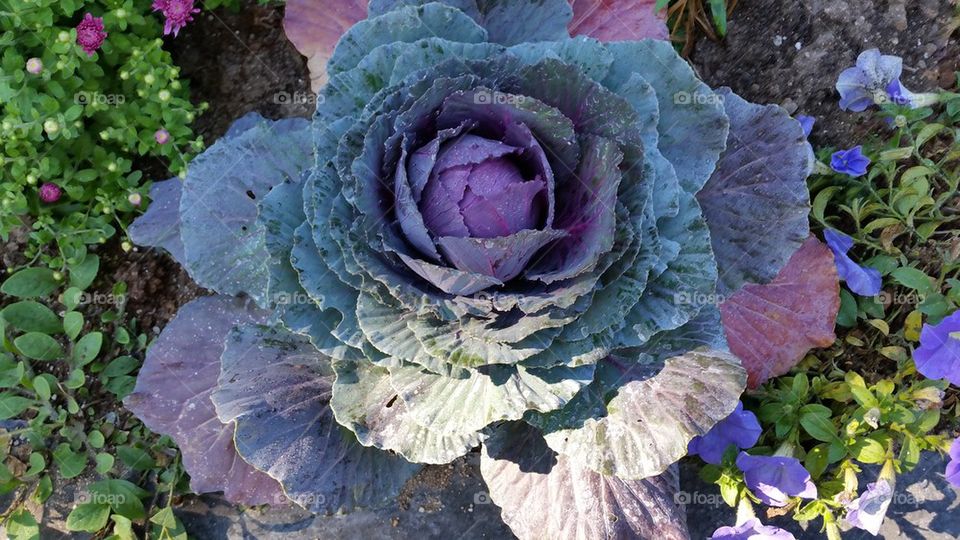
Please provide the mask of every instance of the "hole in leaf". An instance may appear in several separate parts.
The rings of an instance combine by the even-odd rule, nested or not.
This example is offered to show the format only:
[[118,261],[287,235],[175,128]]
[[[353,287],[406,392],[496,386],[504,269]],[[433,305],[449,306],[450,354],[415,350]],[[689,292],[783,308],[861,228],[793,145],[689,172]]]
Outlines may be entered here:
[[256,196],[251,190],[247,190],[246,193],[247,196],[252,200],[256,200]]
[[395,395],[387,402],[386,406],[387,408],[391,408],[397,399],[399,395]]

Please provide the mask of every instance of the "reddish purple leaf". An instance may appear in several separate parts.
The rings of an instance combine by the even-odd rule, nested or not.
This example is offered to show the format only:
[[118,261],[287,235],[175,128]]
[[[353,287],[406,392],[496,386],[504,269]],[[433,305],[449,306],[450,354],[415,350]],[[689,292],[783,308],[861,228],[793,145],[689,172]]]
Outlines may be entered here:
[[814,237],[810,237],[790,259],[774,280],[765,285],[749,284],[720,305],[722,320],[731,351],[740,358],[748,373],[748,388],[755,388],[770,378],[785,374],[802,359],[810,349],[829,346],[835,341],[834,326],[840,303],[838,277],[832,254],[828,248]]
[[670,37],[666,22],[666,10],[655,11],[656,0],[569,0],[574,12],[569,28],[571,36],[586,35],[605,42],[614,41],[639,40],[647,38],[666,40]]
[[217,384],[220,371],[220,360],[226,335],[237,324],[256,322],[262,319],[260,312],[252,311],[242,300],[223,296],[211,296],[197,299],[185,305],[149,349],[134,390],[123,402],[133,412],[153,431],[171,436],[180,448],[184,466],[191,477],[191,489],[198,493],[223,491],[229,501],[245,504],[281,504],[287,501],[279,483],[266,474],[252,467],[239,456],[234,445],[234,424],[220,423],[210,397]]
[[338,0],[334,2],[327,0],[287,0],[283,25],[286,35],[300,53],[308,59],[308,66],[311,77],[311,88],[317,92],[327,81],[326,67],[341,36],[356,23],[367,18],[367,10],[368,0]]

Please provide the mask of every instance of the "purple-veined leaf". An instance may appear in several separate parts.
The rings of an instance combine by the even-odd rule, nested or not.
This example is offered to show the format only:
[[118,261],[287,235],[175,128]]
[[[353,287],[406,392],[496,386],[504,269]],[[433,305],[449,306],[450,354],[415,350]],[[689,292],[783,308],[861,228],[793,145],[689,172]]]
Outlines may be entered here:
[[573,18],[568,26],[571,35],[586,35],[605,42],[638,40],[648,38],[664,40],[669,39],[669,32],[666,23],[666,10],[656,10],[657,0],[569,0],[573,10]]
[[335,376],[328,358],[322,355],[306,337],[280,329],[250,325],[234,329],[228,337],[222,358],[219,386],[212,397],[221,421],[236,422],[235,439],[237,450],[247,461],[281,483],[287,496],[294,502],[315,513],[334,513],[360,507],[374,507],[396,496],[403,484],[420,468],[391,453],[362,446],[351,432],[336,422],[330,404]]
[[171,436],[180,448],[184,467],[191,477],[191,489],[199,493],[223,491],[228,500],[244,504],[280,504],[286,501],[279,483],[248,464],[238,455],[233,440],[234,424],[220,422],[210,397],[216,386],[220,371],[220,358],[228,332],[236,325],[263,320],[266,315],[242,300],[221,296],[199,298],[185,305],[149,349],[134,390],[124,401],[125,406],[132,411],[153,431]]
[[128,228],[128,233],[135,244],[165,249],[177,262],[185,264],[184,246],[180,236],[180,201],[183,183],[179,178],[175,177],[168,180],[154,183],[150,190],[150,196],[151,202],[146,212],[135,220]]
[[808,216],[810,203],[806,180],[813,170],[814,155],[800,124],[777,105],[760,106],[745,101],[727,88],[717,90],[731,123],[726,148],[709,180],[697,196],[710,229],[713,249],[716,255],[719,272],[718,293],[729,296],[738,290],[746,283],[765,283],[774,278],[790,257],[809,236]]
[[785,374],[802,359],[811,348],[830,346],[835,341],[834,326],[839,307],[839,282],[832,252],[814,237],[810,237],[770,283],[763,285],[749,284],[721,304],[722,319],[730,350],[740,358],[749,375],[748,386],[754,389],[770,378]]

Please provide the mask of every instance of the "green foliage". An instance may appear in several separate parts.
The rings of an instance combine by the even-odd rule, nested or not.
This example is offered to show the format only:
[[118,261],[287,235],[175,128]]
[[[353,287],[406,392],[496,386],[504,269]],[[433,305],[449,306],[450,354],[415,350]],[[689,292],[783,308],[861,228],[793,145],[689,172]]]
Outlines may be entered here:
[[[197,113],[170,57],[161,47],[162,24],[147,0],[11,0],[0,7],[0,177],[0,235],[4,240],[12,230],[26,224],[31,228],[26,257],[62,272],[82,272],[87,246],[101,243],[123,229],[137,207],[132,203],[145,198],[148,179],[140,168],[147,163],[165,164],[173,173],[182,172],[192,154],[203,146],[188,127]],[[88,12],[103,18],[108,37],[92,58],[76,44],[75,25]],[[37,198],[40,185],[50,182],[63,188],[62,198],[55,204],[44,203]],[[154,133],[161,128],[170,132],[170,142],[161,146],[154,140]],[[26,71],[27,60],[40,59],[43,69],[37,74]]]
[[[912,110],[887,104],[879,113],[881,131],[863,144],[863,152],[873,160],[867,175],[855,178],[820,167],[810,181],[814,228],[836,228],[854,238],[853,259],[881,272],[885,290],[876,297],[860,297],[843,288],[837,324],[841,339],[831,348],[812,352],[790,375],[771,381],[745,398],[745,407],[755,413],[763,429],[758,449],[799,458],[818,487],[818,500],[795,500],[786,508],[798,522],[822,518],[828,533],[840,536],[835,523],[845,510],[843,503],[857,497],[862,465],[882,465],[889,478],[915,468],[923,451],[946,451],[952,441],[940,423],[955,423],[960,413],[947,381],[926,379],[918,374],[911,357],[923,322],[934,324],[960,307],[960,237],[956,207],[960,177],[960,95],[943,93],[943,107]],[[720,466],[707,465],[701,472],[705,480],[718,484],[725,501],[732,506],[755,500],[734,463],[736,452],[730,451]],[[828,162],[835,148],[817,151],[821,163]]]
[[[152,530],[154,537],[185,538],[185,533],[168,506],[150,511],[148,492],[129,480],[137,477],[142,484],[156,484],[169,492],[167,499],[184,489],[181,470],[171,440],[151,434],[137,419],[117,405],[132,390],[148,337],[138,331],[136,319],[126,319],[126,284],[118,284],[107,294],[85,290],[94,279],[99,262],[91,253],[92,264],[74,273],[72,283],[47,282],[40,291],[35,284],[52,271],[45,269],[25,269],[7,278],[0,286],[9,301],[0,311],[0,420],[5,430],[0,436],[0,492],[16,492],[19,498],[6,514],[3,522],[12,538],[38,538],[39,529],[35,518],[21,505],[28,498],[41,505],[52,493],[54,485],[77,477],[98,478],[82,494],[66,521],[69,530],[95,533],[111,530],[115,539],[134,539],[132,523],[140,523]],[[40,297],[58,291],[55,299]]]

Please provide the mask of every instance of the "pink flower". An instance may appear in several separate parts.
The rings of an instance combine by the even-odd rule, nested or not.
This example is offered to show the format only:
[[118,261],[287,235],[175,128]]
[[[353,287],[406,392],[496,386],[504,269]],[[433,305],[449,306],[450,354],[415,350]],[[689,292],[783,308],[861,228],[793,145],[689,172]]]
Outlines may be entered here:
[[92,56],[95,51],[100,47],[108,35],[104,30],[104,25],[102,17],[93,17],[91,13],[86,13],[83,19],[76,28],[77,36],[76,42],[81,46],[88,56]]
[[26,66],[26,71],[30,73],[35,75],[40,74],[43,70],[43,64],[40,58],[34,58],[27,59]]
[[43,183],[39,190],[39,198],[45,203],[51,204],[57,202],[60,198],[62,194],[62,190],[58,185],[51,183]]
[[154,11],[161,11],[165,18],[164,31],[164,35],[172,34],[176,37],[180,29],[193,20],[193,14],[201,12],[199,8],[194,8],[194,0],[153,0],[152,7]]
[[155,140],[157,143],[162,145],[167,143],[170,139],[170,135],[168,131],[161,128],[156,131],[154,135]]

